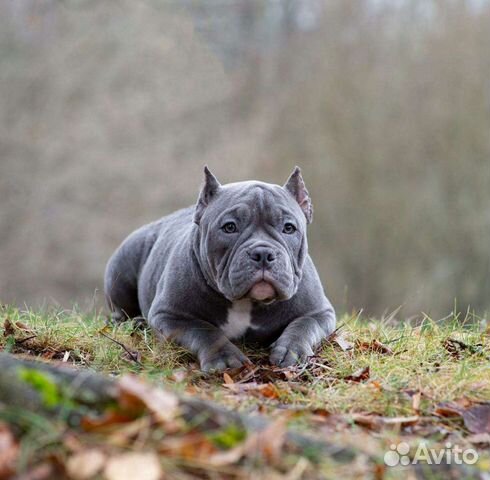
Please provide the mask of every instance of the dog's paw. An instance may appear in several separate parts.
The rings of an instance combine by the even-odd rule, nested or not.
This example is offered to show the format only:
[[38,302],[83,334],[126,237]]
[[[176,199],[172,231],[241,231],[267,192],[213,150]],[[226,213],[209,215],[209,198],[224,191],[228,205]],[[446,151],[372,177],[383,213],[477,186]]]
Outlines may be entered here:
[[203,358],[201,361],[201,369],[205,372],[215,372],[222,371],[228,368],[238,368],[246,364],[251,364],[250,360],[234,345],[230,345],[208,357]]
[[282,367],[286,367],[305,362],[310,355],[311,357],[314,353],[312,349],[309,345],[300,343],[302,342],[280,343],[276,342],[272,347],[271,353],[269,359],[271,364]]

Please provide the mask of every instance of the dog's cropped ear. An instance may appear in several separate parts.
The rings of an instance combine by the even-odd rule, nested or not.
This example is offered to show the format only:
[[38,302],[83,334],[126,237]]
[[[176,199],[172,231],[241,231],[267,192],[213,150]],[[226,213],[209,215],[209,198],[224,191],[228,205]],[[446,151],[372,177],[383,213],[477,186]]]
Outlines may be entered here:
[[201,189],[199,197],[196,206],[194,216],[194,223],[199,224],[205,209],[216,195],[221,185],[217,179],[212,173],[206,165],[204,168],[204,183]]
[[313,206],[309,194],[302,177],[300,168],[296,166],[293,172],[290,176],[283,188],[289,192],[295,199],[299,205],[303,212],[306,217],[307,223],[311,223],[313,215]]

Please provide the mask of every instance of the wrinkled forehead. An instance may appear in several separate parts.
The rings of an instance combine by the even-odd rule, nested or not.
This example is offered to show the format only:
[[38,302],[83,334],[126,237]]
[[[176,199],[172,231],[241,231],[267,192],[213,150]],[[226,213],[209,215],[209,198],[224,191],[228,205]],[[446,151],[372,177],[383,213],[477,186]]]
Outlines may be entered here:
[[253,215],[279,216],[290,215],[301,215],[301,210],[290,194],[284,189],[278,185],[271,184],[255,181],[243,182],[228,184],[221,187],[220,196],[223,202],[222,206],[226,205],[227,209],[232,209],[241,207],[245,207]]

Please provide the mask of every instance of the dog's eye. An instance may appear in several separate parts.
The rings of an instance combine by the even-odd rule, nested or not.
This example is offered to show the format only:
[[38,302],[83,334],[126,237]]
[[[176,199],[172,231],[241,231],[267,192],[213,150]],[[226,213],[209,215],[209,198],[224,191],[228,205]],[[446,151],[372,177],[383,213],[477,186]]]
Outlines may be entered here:
[[288,234],[292,234],[296,231],[296,227],[291,223],[287,223],[284,225],[283,232],[283,233]]
[[222,229],[225,233],[229,233],[229,234],[238,232],[237,231],[237,227],[235,223],[233,222],[228,222],[223,225]]

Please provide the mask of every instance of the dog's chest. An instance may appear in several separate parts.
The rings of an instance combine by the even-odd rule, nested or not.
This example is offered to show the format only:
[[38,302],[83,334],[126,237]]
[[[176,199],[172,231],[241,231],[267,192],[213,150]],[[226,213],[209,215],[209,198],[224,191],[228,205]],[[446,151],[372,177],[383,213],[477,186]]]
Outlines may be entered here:
[[251,323],[252,319],[252,302],[248,299],[244,299],[233,302],[232,306],[227,313],[227,321],[220,327],[228,339],[233,339],[243,336],[248,329],[253,327]]

